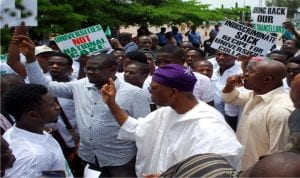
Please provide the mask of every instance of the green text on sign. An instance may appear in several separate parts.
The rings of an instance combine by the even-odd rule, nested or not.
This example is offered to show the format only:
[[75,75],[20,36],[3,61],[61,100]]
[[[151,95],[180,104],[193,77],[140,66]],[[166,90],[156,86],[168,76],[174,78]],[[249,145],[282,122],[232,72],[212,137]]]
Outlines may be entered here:
[[284,30],[282,26],[267,25],[265,24],[254,24],[256,30],[261,31],[273,33],[273,32],[278,33],[282,33]]

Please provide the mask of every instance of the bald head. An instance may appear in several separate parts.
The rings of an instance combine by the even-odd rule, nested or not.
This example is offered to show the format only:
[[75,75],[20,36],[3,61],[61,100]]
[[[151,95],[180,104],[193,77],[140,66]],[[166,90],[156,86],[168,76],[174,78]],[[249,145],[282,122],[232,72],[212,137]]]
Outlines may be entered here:
[[277,88],[282,86],[283,85],[282,80],[285,76],[286,70],[285,65],[280,62],[272,60],[260,59],[259,58],[257,62],[256,59],[250,61],[247,67],[247,71],[245,74],[244,87],[248,89],[253,91],[258,94],[264,94]]
[[286,68],[284,64],[278,61],[272,60],[270,61],[264,61],[258,62],[258,66],[260,66],[264,71],[266,75],[268,75],[272,76],[272,77],[275,82],[282,81],[282,79],[284,79],[286,75]]
[[283,153],[278,153],[265,157],[257,162],[252,169],[250,173],[249,177],[300,177],[300,168],[299,170],[300,164],[300,154],[292,152],[281,152]]

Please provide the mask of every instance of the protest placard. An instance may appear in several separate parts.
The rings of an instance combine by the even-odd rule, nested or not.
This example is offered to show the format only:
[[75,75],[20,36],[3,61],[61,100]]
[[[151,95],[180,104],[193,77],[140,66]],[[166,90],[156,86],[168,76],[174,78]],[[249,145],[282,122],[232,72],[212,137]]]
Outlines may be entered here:
[[251,17],[253,21],[254,28],[259,31],[269,32],[271,33],[273,32],[278,33],[282,33],[284,29],[283,28],[282,23],[286,21],[287,19],[287,8],[285,7],[255,7],[252,9],[251,16]]
[[300,20],[300,12],[296,12],[295,14],[294,12],[294,19],[298,20],[299,22]]
[[0,28],[2,28],[6,26],[10,27],[14,26],[18,26],[23,22],[24,22],[26,26],[37,26],[37,0],[16,0],[18,1],[12,0],[0,0]]
[[10,27],[12,26],[16,26],[20,24],[21,15],[20,11],[18,11],[15,7],[15,5],[14,0],[0,0],[0,28],[4,28],[6,26]]
[[21,0],[21,5],[20,3],[21,9],[21,22],[24,22],[26,26],[38,26],[37,15],[37,0]]
[[212,43],[211,47],[230,55],[236,56],[240,55],[257,56],[265,56],[274,44],[276,38],[269,34],[263,33],[234,21],[226,20],[218,34]]
[[0,57],[0,75],[3,75],[15,73],[16,72],[12,69],[10,68],[12,67],[8,66],[6,62],[7,62],[8,54],[1,54]]
[[294,25],[297,30],[300,30],[300,12],[296,12],[295,14],[294,12],[294,17],[295,18],[291,19],[291,21]]
[[55,37],[54,40],[57,44],[61,50],[63,52],[67,54],[74,59],[78,59],[80,56],[84,55],[93,54],[99,52],[107,51],[107,50],[111,49],[111,46],[106,37],[101,25],[97,25],[90,27],[79,30],[58,36]]
[[0,57],[0,62],[2,62],[6,63],[8,55],[9,54],[1,54]]

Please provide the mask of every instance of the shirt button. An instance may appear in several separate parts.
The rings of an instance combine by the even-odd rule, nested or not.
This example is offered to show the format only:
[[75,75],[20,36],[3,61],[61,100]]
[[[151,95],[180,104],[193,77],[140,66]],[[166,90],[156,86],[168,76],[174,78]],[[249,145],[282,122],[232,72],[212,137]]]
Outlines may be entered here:
[[92,138],[88,139],[91,140],[92,140]]
[[93,117],[93,115],[90,116]]
[[96,105],[98,103],[93,103]]
[[89,129],[92,129],[92,127],[89,127]]

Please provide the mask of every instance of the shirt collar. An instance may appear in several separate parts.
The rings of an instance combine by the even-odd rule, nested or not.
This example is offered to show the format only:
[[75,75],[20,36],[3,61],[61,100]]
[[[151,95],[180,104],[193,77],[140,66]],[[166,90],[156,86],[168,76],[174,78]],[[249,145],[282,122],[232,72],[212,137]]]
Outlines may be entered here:
[[26,137],[26,139],[31,140],[35,142],[43,143],[47,141],[49,139],[50,135],[49,133],[48,135],[48,133],[44,131],[43,134],[39,134],[28,131],[20,128],[16,127],[16,125],[14,125],[13,128],[14,133],[18,135],[23,138]]
[[181,115],[181,117],[175,122],[181,122],[189,120],[198,119],[200,119],[199,115],[202,118],[206,116],[205,112],[206,113],[207,112],[208,113],[209,111],[205,109],[202,108],[206,107],[208,107],[203,105],[207,103],[205,103],[199,100],[198,99],[198,104],[193,107],[192,109],[185,113]]
[[261,98],[265,103],[267,103],[273,99],[275,95],[279,94],[284,93],[284,89],[282,85],[281,87],[279,87],[265,94],[261,95],[255,95]]
[[[229,73],[234,72],[238,69],[239,69],[240,66],[239,66],[236,62],[233,66],[228,69],[227,69],[223,72],[223,76],[225,73]],[[218,66],[217,73],[220,77],[221,76],[220,71],[220,66]]]

